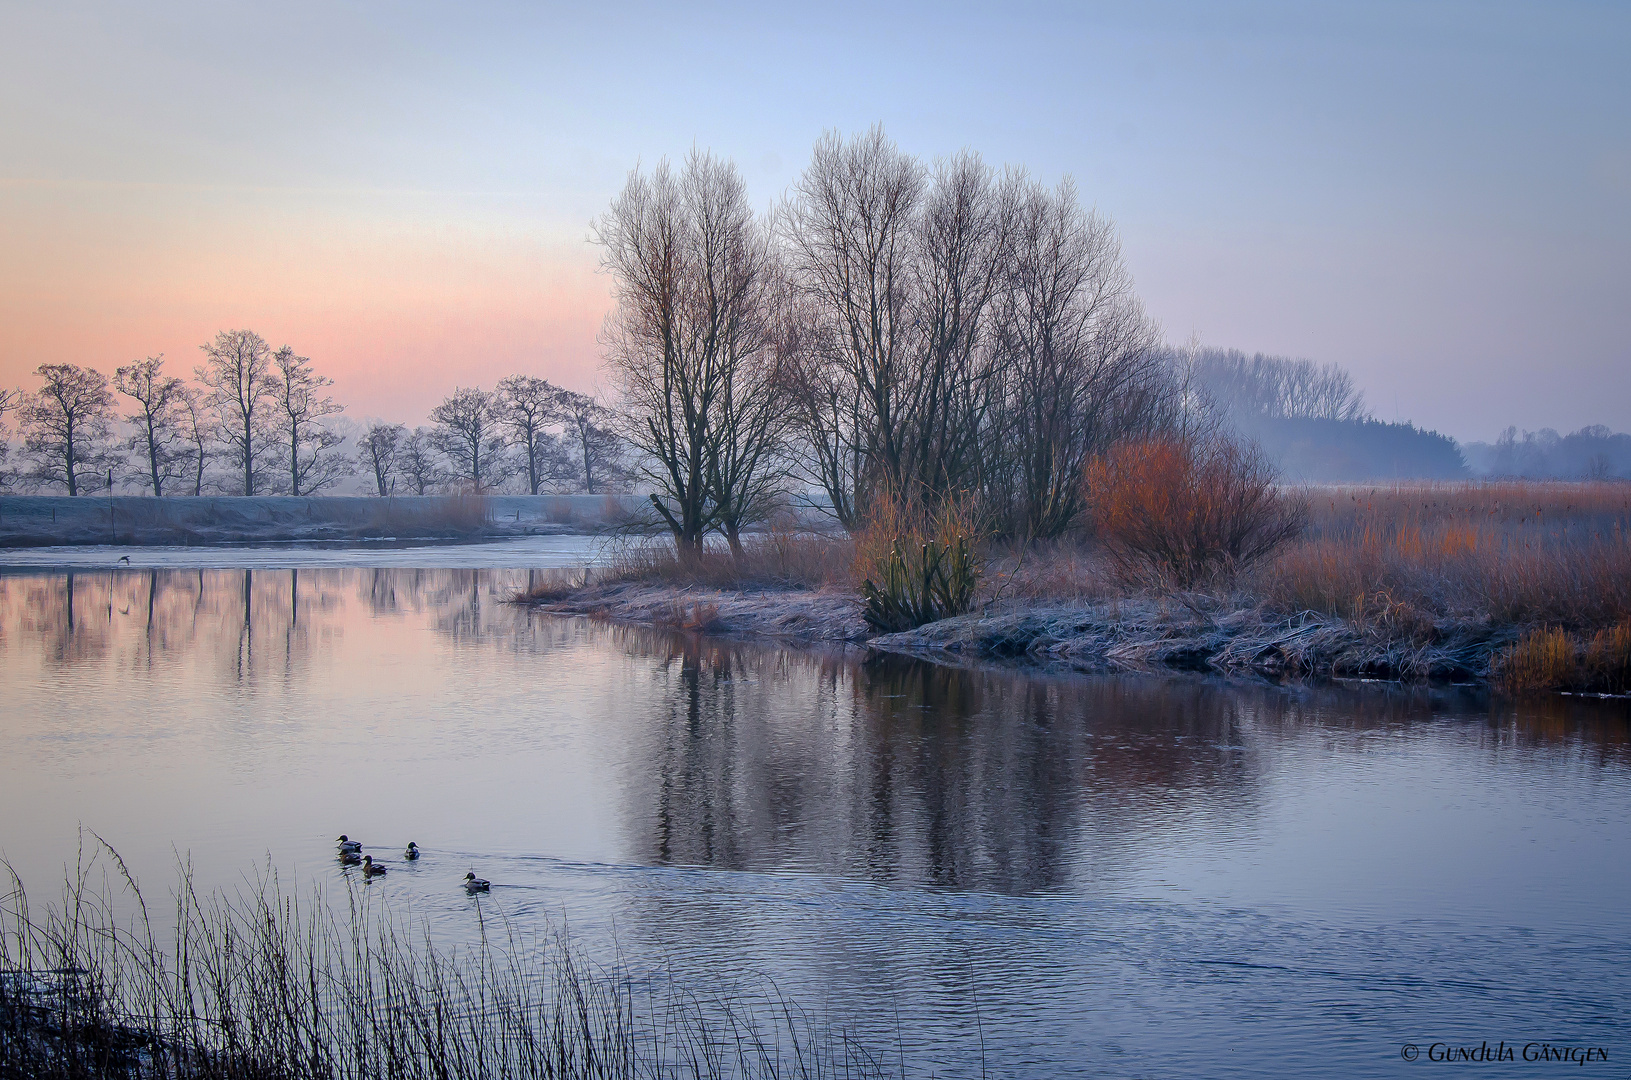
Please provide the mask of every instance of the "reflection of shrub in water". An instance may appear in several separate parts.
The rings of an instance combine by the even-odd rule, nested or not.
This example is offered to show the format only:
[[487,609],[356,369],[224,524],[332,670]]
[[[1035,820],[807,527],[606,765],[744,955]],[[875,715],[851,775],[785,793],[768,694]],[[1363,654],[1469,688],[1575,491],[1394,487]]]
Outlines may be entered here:
[[1496,675],[1503,688],[1513,692],[1560,689],[1623,694],[1631,691],[1631,622],[1589,634],[1571,634],[1559,627],[1540,627],[1524,633],[1515,644],[1497,656],[1494,663]]
[[529,943],[503,922],[504,946],[489,941],[486,921],[476,948],[444,953],[426,939],[414,943],[396,922],[355,890],[342,917],[318,898],[304,901],[282,891],[275,878],[247,897],[199,896],[184,875],[178,896],[176,945],[161,946],[138,890],[109,848],[139,918],[130,924],[118,920],[113,887],[86,888],[90,867],[82,864],[62,903],[35,917],[16,874],[0,911],[0,1077],[188,1079],[435,1077],[444,1080],[511,1075],[546,1077],[743,1077],[885,1075],[883,1067],[843,1030],[813,1019],[772,992],[706,1000],[665,980],[642,980],[588,963],[555,938]]

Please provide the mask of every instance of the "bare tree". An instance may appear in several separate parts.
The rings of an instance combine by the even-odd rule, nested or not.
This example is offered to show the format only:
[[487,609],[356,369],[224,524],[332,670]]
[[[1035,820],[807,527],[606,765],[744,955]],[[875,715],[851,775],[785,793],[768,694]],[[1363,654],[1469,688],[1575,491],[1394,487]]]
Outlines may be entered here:
[[101,471],[117,457],[108,445],[113,399],[106,376],[95,370],[70,364],[43,364],[34,371],[44,384],[25,398],[21,410],[25,455],[32,463],[31,477],[41,483],[61,485],[71,497],[88,488],[94,491],[101,478]]
[[623,191],[596,224],[596,239],[603,246],[602,267],[614,276],[616,305],[601,339],[619,387],[630,441],[645,457],[644,473],[657,489],[651,500],[682,550],[701,550],[706,533],[719,525],[730,508],[731,491],[721,488],[722,425],[731,423],[727,402],[745,365],[769,345],[763,304],[770,255],[767,235],[748,204],[744,183],[733,165],[694,151],[677,177],[664,161],[648,176],[632,171]]
[[849,142],[832,132],[823,137],[783,211],[780,222],[794,273],[824,326],[814,336],[827,347],[801,364],[806,434],[818,466],[814,479],[826,491],[838,520],[848,528],[857,525],[868,491],[881,484],[898,488],[902,483],[903,423],[900,384],[911,353],[913,235],[926,181],[923,167],[886,138],[880,126]]
[[323,424],[323,419],[340,413],[344,408],[323,392],[333,380],[315,373],[308,358],[296,354],[287,344],[273,355],[270,382],[280,436],[278,455],[286,472],[290,494],[297,496],[312,494],[350,474],[352,462],[338,449],[344,438]]
[[369,425],[365,434],[358,442],[357,465],[375,479],[378,497],[384,497],[390,494],[394,488],[397,464],[407,433],[405,425],[375,421]]
[[475,492],[484,492],[497,485],[510,475],[510,465],[505,456],[506,445],[501,426],[502,409],[496,396],[479,388],[458,388],[430,413],[435,426],[435,444],[448,458],[454,479],[467,483]]
[[177,422],[185,447],[184,456],[186,469],[191,481],[192,495],[201,496],[209,463],[217,448],[214,438],[216,426],[205,404],[205,397],[194,387],[184,386],[177,400]]
[[10,431],[5,422],[6,413],[18,407],[23,393],[19,390],[0,388],[0,491],[9,486],[11,478],[7,463],[11,449],[10,442]]
[[1147,430],[1171,397],[1155,331],[1137,302],[1112,225],[1096,214],[1083,210],[1069,181],[1051,191],[1034,182],[1024,185],[1014,239],[1014,251],[1001,303],[999,341],[1004,363],[1005,401],[992,452],[995,496],[1009,508],[1012,525],[1037,538],[1058,535],[1082,507],[1081,475],[1088,458],[1117,438]]
[[439,452],[436,447],[436,432],[424,427],[418,427],[402,438],[395,459],[396,474],[404,480],[404,486],[416,495],[423,496],[429,494],[446,481],[447,477],[439,459]]
[[547,428],[559,419],[559,397],[562,392],[546,380],[532,376],[512,375],[500,380],[496,388],[499,422],[522,453],[529,494],[538,495],[542,484],[562,476],[567,464],[559,439]]
[[1324,419],[1349,421],[1366,417],[1363,394],[1357,390],[1349,373],[1335,363],[1319,366],[1310,360],[1258,353],[1248,357],[1238,350],[1201,350],[1192,361],[1197,384],[1230,419],[1249,425],[1255,419]]
[[592,494],[600,487],[619,484],[626,478],[625,442],[615,429],[616,418],[610,411],[587,395],[561,389],[557,404],[566,439],[572,445],[585,491]]
[[246,329],[219,332],[213,342],[200,346],[205,354],[205,364],[196,369],[196,378],[206,387],[206,402],[218,420],[219,436],[241,481],[241,494],[252,496],[264,486],[267,465],[277,446],[271,420],[274,389],[271,374],[271,349],[259,335]]
[[137,464],[131,478],[148,485],[155,497],[163,496],[165,484],[184,477],[189,461],[183,431],[183,400],[187,388],[180,378],[164,375],[162,354],[116,369],[115,389],[136,402],[137,408],[123,417],[134,429],[125,443]]
[[746,298],[745,313],[728,348],[728,366],[720,382],[717,411],[708,442],[708,477],[721,530],[734,556],[744,555],[740,537],[745,527],[765,519],[788,488],[785,469],[772,467],[772,462],[784,457],[785,437],[790,427],[789,414],[779,392],[785,385],[785,325],[778,317],[790,296],[783,275],[767,260],[756,290]]

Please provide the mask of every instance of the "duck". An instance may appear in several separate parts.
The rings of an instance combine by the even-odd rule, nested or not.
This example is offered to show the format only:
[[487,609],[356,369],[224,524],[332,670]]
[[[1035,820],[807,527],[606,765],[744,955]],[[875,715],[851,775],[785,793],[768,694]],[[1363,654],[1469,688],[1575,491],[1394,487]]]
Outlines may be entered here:
[[341,852],[360,852],[362,846],[360,842],[350,840],[346,834],[341,834],[337,840],[338,847]]
[[340,863],[347,866],[359,864],[362,860],[360,856],[354,851],[341,850],[338,854],[338,858]]
[[414,860],[420,858],[420,852],[415,842],[410,841],[402,857],[407,860]]
[[365,877],[381,876],[387,873],[387,868],[374,863],[370,854],[362,857],[362,872]]
[[468,873],[462,883],[467,892],[473,893],[490,891],[491,883],[485,879],[477,878],[473,871]]

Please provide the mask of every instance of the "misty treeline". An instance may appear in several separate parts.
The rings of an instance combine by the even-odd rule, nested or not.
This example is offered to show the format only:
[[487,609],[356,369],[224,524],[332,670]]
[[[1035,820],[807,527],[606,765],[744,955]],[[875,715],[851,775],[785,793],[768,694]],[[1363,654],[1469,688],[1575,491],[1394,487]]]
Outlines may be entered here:
[[0,391],[0,422],[14,410],[21,431],[20,465],[8,474],[9,432],[0,425],[0,481],[75,495],[123,486],[156,495],[261,494],[316,495],[359,475],[370,493],[422,495],[456,490],[495,491],[511,485],[529,493],[616,490],[627,481],[626,444],[617,434],[612,413],[593,399],[526,374],[501,378],[492,391],[459,387],[431,412],[431,424],[414,428],[375,420],[349,438],[335,423],[345,409],[327,392],[333,382],[287,345],[275,350],[253,330],[229,330],[201,346],[203,358],[190,381],[169,372],[161,355],[118,368],[111,380],[96,368],[44,363],[34,373],[41,385],[32,392]]
[[1195,352],[1189,368],[1193,389],[1219,423],[1258,445],[1286,482],[1360,482],[1385,478],[1462,479],[1470,472],[1454,439],[1409,423],[1386,423],[1371,416],[1349,373],[1337,365],[1259,353],[1249,356],[1237,350],[1202,349]]
[[1465,447],[1469,462],[1478,472],[1494,476],[1542,479],[1555,478],[1582,478],[1598,480],[1631,477],[1631,434],[1616,433],[1604,425],[1589,425],[1566,435],[1549,428],[1520,433],[1516,427],[1508,427],[1494,443],[1472,442]]
[[735,165],[696,151],[681,165],[634,171],[594,229],[616,298],[601,341],[619,394],[625,434],[637,448],[653,502],[681,546],[700,547],[709,532],[722,532],[735,549],[741,528],[802,490],[850,530],[858,528],[880,502],[908,499],[929,509],[953,500],[974,506],[994,530],[1042,538],[1063,532],[1083,508],[1083,467],[1117,440],[1183,429],[1194,417],[1186,405],[1186,378],[1136,297],[1111,223],[1082,204],[1069,181],[1049,188],[1018,169],[996,170],[969,151],[929,164],[903,153],[876,128],[858,137],[825,136],[784,200],[767,213],[755,212]]

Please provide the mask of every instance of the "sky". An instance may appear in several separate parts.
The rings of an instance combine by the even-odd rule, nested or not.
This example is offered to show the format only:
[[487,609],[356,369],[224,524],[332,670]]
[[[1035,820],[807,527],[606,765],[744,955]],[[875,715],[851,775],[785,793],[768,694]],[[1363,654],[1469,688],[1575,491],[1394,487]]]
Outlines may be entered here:
[[1073,176],[1084,199],[1116,223],[1140,295],[1170,341],[1306,357],[1350,368],[1379,419],[1412,421],[1463,439],[1492,439],[1504,428],[1631,427],[1631,11],[1627,3],[1289,3],[649,5],[342,3],[0,3],[0,386],[32,387],[37,364],[70,361],[104,370],[161,352],[173,370],[189,372],[216,331],[247,326],[314,359],[352,415],[418,422],[449,391],[521,370],[579,390],[602,389],[596,337],[611,300],[590,232],[632,168],[702,148],[735,161],[764,209],[780,201],[824,131],[858,133],[879,122],[903,149],[928,161],[967,147],[1049,182]]

